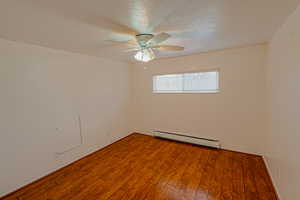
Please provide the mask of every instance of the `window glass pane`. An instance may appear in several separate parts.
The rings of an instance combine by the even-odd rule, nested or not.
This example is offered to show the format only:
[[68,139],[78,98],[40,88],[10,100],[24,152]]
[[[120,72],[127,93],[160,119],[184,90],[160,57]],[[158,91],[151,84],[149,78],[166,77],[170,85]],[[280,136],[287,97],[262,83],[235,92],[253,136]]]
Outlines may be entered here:
[[155,90],[162,91],[181,91],[183,87],[183,75],[181,74],[174,74],[170,75],[164,75],[156,76],[155,85]]
[[218,92],[219,87],[218,72],[216,71],[211,71],[209,72],[202,72],[188,73],[178,74],[158,75],[153,77],[153,90],[154,92],[163,93],[198,93],[213,93]]
[[185,73],[184,76],[184,90],[187,91],[206,91],[217,90],[218,88],[218,77],[217,72],[201,72],[197,73]]

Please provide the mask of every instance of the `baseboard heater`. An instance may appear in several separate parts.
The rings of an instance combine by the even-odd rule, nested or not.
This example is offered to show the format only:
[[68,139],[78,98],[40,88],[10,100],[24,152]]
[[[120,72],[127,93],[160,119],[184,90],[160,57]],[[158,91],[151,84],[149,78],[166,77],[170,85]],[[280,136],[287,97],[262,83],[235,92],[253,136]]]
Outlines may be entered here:
[[194,144],[210,147],[219,149],[221,147],[220,144],[219,140],[203,138],[192,136],[191,136],[181,133],[168,132],[164,131],[155,130],[153,133],[154,137],[163,138],[178,141]]

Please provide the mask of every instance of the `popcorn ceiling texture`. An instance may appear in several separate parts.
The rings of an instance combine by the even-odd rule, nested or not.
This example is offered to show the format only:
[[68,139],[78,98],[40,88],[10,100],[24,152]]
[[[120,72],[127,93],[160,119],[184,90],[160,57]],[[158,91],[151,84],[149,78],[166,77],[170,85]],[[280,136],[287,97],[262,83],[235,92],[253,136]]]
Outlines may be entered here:
[[0,36],[10,40],[15,40],[85,54],[112,58],[125,61],[133,61],[133,52],[125,52],[129,45],[106,42],[112,39],[123,41],[134,39],[134,33],[156,33],[164,31],[174,35],[164,43],[185,46],[185,52],[155,52],[159,57],[185,55],[193,53],[226,48],[269,41],[277,28],[300,1],[296,0],[260,0],[244,1],[236,0],[224,1],[214,0],[206,1],[200,0],[113,0],[107,1],[83,0],[54,0],[50,1],[30,0],[25,1],[13,0],[2,0],[0,10]]

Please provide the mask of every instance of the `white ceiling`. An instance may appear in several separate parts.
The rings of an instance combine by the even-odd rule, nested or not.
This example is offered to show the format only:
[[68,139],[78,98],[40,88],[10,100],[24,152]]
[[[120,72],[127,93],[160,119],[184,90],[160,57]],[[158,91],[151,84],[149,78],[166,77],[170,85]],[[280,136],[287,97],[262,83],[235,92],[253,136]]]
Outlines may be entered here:
[[125,44],[113,43],[108,40],[116,39],[122,41],[133,39],[133,32],[146,33],[158,33],[163,31],[171,34],[172,38],[168,39],[164,44],[181,45],[185,47],[185,52],[156,52],[159,57],[168,57],[226,48],[268,41],[279,26],[283,23],[285,18],[296,8],[300,0],[0,0],[0,37],[12,40],[21,41],[28,43],[85,54],[127,61],[133,61],[133,52],[124,52],[130,47]]

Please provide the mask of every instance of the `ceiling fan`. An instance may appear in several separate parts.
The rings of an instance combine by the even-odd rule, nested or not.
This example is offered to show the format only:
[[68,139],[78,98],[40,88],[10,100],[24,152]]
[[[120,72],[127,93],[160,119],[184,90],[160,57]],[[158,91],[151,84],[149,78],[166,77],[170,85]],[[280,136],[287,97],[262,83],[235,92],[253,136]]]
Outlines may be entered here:
[[167,33],[163,32],[161,33],[156,35],[150,34],[138,34],[135,36],[135,40],[130,40],[126,42],[128,43],[136,45],[137,45],[137,47],[133,49],[129,49],[128,51],[137,51],[137,52],[134,57],[135,59],[139,61],[146,62],[153,60],[155,58],[155,54],[153,50],[166,51],[180,51],[184,50],[184,47],[180,46],[170,45],[158,45],[161,43],[165,41],[169,38],[171,37],[171,35]]

